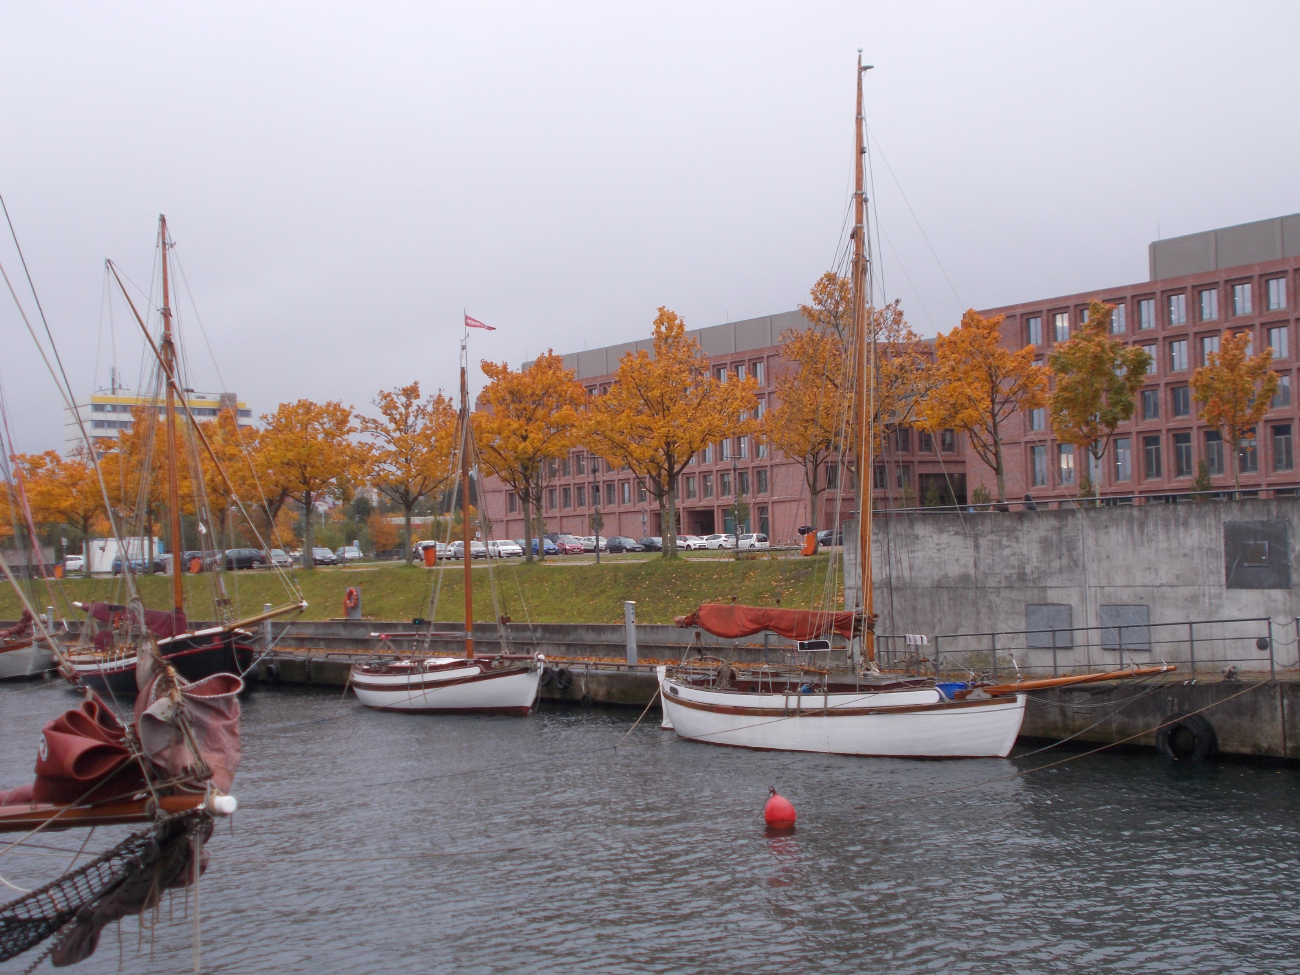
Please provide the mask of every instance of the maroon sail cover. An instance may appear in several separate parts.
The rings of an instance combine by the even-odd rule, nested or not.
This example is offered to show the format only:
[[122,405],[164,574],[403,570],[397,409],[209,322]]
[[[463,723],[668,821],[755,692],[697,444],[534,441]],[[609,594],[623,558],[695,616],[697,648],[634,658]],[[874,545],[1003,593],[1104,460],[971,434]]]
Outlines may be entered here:
[[[187,621],[185,613],[144,609],[145,624],[156,638],[164,639],[187,631]],[[84,608],[92,618],[102,623],[113,624],[125,618],[128,609],[123,605],[93,602]]]
[[[190,718],[194,734],[201,756],[211,770],[213,784],[223,792],[229,791],[241,758],[239,695],[243,688],[243,681],[236,674],[220,673],[191,684],[177,678],[179,695]],[[177,703],[162,688],[157,675],[138,696],[135,705],[135,722],[142,750],[154,766],[168,777],[178,776],[195,764],[195,760],[179,728],[172,719]]]
[[12,639],[27,635],[32,630],[33,620],[30,610],[24,609],[22,615],[17,623],[13,626],[6,629],[0,629],[0,640]]
[[689,615],[675,618],[676,625],[685,628],[696,626],[715,636],[726,638],[738,638],[769,631],[791,639],[802,640],[829,636],[832,632],[850,640],[855,634],[855,612],[828,612],[706,603]]

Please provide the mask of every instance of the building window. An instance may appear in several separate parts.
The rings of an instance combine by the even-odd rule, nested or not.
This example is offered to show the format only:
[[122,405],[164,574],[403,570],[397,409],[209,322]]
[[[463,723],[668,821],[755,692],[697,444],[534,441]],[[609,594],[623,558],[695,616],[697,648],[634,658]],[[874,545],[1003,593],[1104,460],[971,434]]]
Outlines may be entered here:
[[570,460],[568,456],[561,459],[561,476],[566,477],[570,477]]
[[576,506],[579,508],[585,508],[587,503],[586,500],[586,491],[584,485],[579,485],[576,489]]
[[1138,302],[1139,312],[1139,330],[1147,330],[1155,327],[1155,298],[1142,299]]
[[1238,445],[1238,469],[1240,473],[1258,473],[1258,449],[1256,432],[1253,428],[1244,434]]
[[825,483],[826,489],[830,490],[838,488],[838,478],[839,468],[837,463],[829,463],[826,468]]
[[716,378],[720,382],[726,382],[728,377],[728,369],[725,367],[718,367],[715,371]]
[[1222,435],[1217,431],[1205,431],[1205,459],[1210,475],[1221,475],[1224,471],[1224,457]]
[[741,363],[736,366],[736,377],[741,380],[745,380],[747,373],[747,368],[745,363]]
[[1168,304],[1169,326],[1175,326],[1185,324],[1187,319],[1186,314],[1186,294],[1176,294],[1168,296]]
[[731,496],[731,476],[729,472],[723,472],[718,475],[719,497]]
[[1089,309],[1085,306],[1077,312],[1078,318],[1081,325],[1087,324],[1089,320]]
[[755,471],[755,494],[764,495],[768,493],[768,473],[767,469],[760,469]]
[[557,503],[557,491],[554,487],[547,490],[547,506],[548,510],[555,510]]
[[105,404],[95,403],[91,406],[92,412],[107,412]]
[[630,482],[624,481],[620,483],[620,493],[621,503],[625,505],[630,504],[632,499],[631,486]]
[[572,492],[570,487],[566,486],[566,487],[561,488],[561,508],[568,509],[572,507]]
[[598,457],[594,455],[590,457],[590,473],[597,476],[600,472],[600,461]]
[[706,444],[702,451],[701,462],[705,464],[713,463],[713,446],[711,442],[710,444]]
[[923,453],[930,454],[934,453],[934,441],[931,433],[921,429],[918,433],[918,452]]
[[896,471],[896,484],[898,489],[905,489],[911,487],[911,470],[910,466],[904,465],[899,465]]
[[1275,409],[1283,407],[1289,407],[1291,404],[1291,377],[1289,374],[1279,375],[1278,388],[1270,402],[1270,408]]
[[1111,324],[1111,334],[1122,334],[1126,332],[1126,305],[1122,303],[1118,303],[1112,307]]
[[1030,431],[1044,431],[1046,427],[1047,412],[1046,408],[1037,408],[1029,411]]
[[759,506],[758,511],[759,515],[758,520],[758,529],[760,533],[766,535],[770,534],[769,507],[765,506]]
[[1190,416],[1191,406],[1190,387],[1180,386],[1170,389],[1171,401],[1171,415],[1176,418]]
[[1063,342],[1069,339],[1069,312],[1054,313],[1053,319],[1054,323],[1054,342]]
[[952,429],[943,429],[940,434],[940,450],[944,453],[951,453],[955,451],[955,431]]
[[1071,485],[1075,483],[1075,446],[1070,444],[1059,444],[1058,449],[1058,478],[1061,485]]
[[701,479],[702,498],[713,498],[713,476],[709,474],[704,474]]
[[512,492],[507,495],[507,507],[508,513],[515,513],[517,509],[517,498],[516,494]]
[[1272,311],[1281,310],[1286,307],[1286,279],[1282,277],[1267,280],[1267,310]]
[[1115,438],[1114,445],[1114,480],[1118,482],[1131,480],[1131,441],[1129,437]]
[[1267,341],[1268,347],[1272,352],[1272,360],[1285,359],[1289,357],[1288,326],[1270,327],[1267,331]]
[[692,500],[696,498],[696,478],[692,475],[685,476],[685,496],[687,500]]
[[1040,445],[1031,446],[1032,486],[1040,487],[1047,485],[1047,447]]
[[1148,344],[1142,346],[1143,351],[1147,353],[1149,360],[1146,371],[1146,375],[1154,375],[1157,371],[1158,357],[1157,353],[1158,349],[1156,344]]
[[1042,320],[1040,316],[1034,316],[1028,318],[1026,323],[1027,327],[1027,344],[1034,345],[1040,345],[1043,343],[1042,326]]
[[1178,340],[1169,343],[1169,367],[1171,372],[1185,371],[1188,367],[1188,340]]
[[765,397],[759,396],[756,401],[755,416],[758,419],[762,419],[765,414]]
[[1157,479],[1161,478],[1161,439],[1159,435],[1152,435],[1143,437],[1144,469],[1144,475],[1147,480]]
[[1273,471],[1288,471],[1293,469],[1294,465],[1291,424],[1277,424],[1272,427],[1273,447]]
[[1142,415],[1142,420],[1154,420],[1159,418],[1159,389],[1143,389],[1141,393]]
[[1209,357],[1211,354],[1218,355],[1220,344],[1220,337],[1216,335],[1211,336],[1203,336],[1200,340],[1200,362],[1202,366],[1209,366]]
[[608,482],[604,484],[605,502],[606,507],[615,507],[615,486],[614,482]]
[[578,454],[573,457],[574,470],[577,475],[586,475],[586,470],[585,455]]
[[738,496],[743,497],[748,496],[750,492],[750,477],[748,471],[739,471],[737,474],[737,488]]
[[648,498],[647,489],[645,483],[641,481],[637,481],[637,491],[638,503],[646,503]]
[[749,437],[739,437],[737,440],[737,454],[740,459],[747,459],[749,455],[748,446]]
[[1232,285],[1233,312],[1234,316],[1243,316],[1253,314],[1251,282]]
[[752,363],[752,369],[754,378],[760,387],[765,386],[765,365],[764,361],[760,360]]
[[1192,437],[1191,432],[1173,433],[1173,442],[1175,454],[1175,477],[1191,477],[1193,473],[1193,460]]
[[887,483],[887,472],[886,467],[882,464],[876,464],[873,469],[873,489],[882,491],[886,489]]
[[758,459],[764,459],[767,455],[767,444],[762,440],[756,439],[755,446],[755,457]]
[[725,461],[731,459],[731,443],[730,439],[726,439],[720,442],[720,460]]
[[1199,315],[1200,321],[1210,321],[1218,319],[1218,288],[1213,288],[1199,291]]

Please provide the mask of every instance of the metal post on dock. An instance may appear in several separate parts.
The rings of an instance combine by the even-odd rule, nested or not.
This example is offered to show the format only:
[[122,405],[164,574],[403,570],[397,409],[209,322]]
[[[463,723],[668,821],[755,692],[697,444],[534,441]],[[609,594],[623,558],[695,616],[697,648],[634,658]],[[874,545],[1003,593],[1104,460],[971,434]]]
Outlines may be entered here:
[[628,665],[634,665],[638,662],[636,638],[635,601],[623,601],[624,610],[626,643],[626,657]]
[[1268,642],[1270,657],[1270,680],[1276,680],[1275,657],[1273,639],[1273,628],[1271,616],[1268,620]]
[[1189,621],[1188,625],[1189,637],[1189,654],[1190,674],[1194,679],[1196,671],[1194,631],[1194,623]]

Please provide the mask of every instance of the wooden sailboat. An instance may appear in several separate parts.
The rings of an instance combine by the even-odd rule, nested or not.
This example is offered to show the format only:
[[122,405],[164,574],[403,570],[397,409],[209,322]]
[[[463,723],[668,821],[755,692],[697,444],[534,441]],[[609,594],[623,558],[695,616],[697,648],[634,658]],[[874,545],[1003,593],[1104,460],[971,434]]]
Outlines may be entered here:
[[[168,255],[169,239],[165,214],[159,216],[162,302],[160,310],[163,325],[161,341],[156,344],[125,287],[121,289],[159,365],[165,387],[165,448],[167,468],[167,509],[172,542],[171,579],[171,608],[167,611],[146,610],[137,600],[124,605],[103,602],[73,603],[88,615],[82,645],[68,653],[68,663],[78,682],[94,690],[133,697],[136,691],[136,665],[139,649],[148,643],[186,680],[196,682],[218,673],[244,674],[252,664],[257,653],[249,627],[264,620],[304,610],[308,604],[300,599],[263,613],[198,629],[190,628],[185,609],[183,568],[179,563],[182,538],[178,463],[177,400],[189,419],[191,428],[233,495],[234,489],[191,412],[179,384]],[[124,560],[123,572],[130,572],[129,560]],[[110,266],[121,287],[115,266]]]
[[1161,673],[1164,667],[970,688],[948,693],[929,678],[892,678],[876,670],[872,570],[872,478],[869,471],[875,438],[870,426],[875,354],[868,337],[866,219],[863,161],[864,151],[863,74],[869,68],[858,57],[855,133],[855,181],[852,282],[852,316],[857,358],[853,409],[860,485],[857,604],[851,612],[835,613],[708,605],[679,620],[679,626],[697,626],[717,636],[734,638],[770,631],[797,641],[839,634],[860,649],[866,671],[834,677],[825,671],[743,671],[726,664],[715,668],[680,667],[670,676],[666,667],[658,667],[663,726],[692,741],[755,749],[916,758],[1006,757],[1014,745],[1023,722],[1028,688],[1087,681],[1104,680]]
[[0,631],[0,680],[21,678],[35,676],[50,670],[53,665],[53,655],[50,649],[34,640],[32,633],[33,628],[31,614],[24,610],[23,617],[13,626]]
[[464,548],[465,653],[463,657],[435,656],[413,659],[409,658],[353,665],[349,680],[360,702],[373,709],[417,713],[474,713],[529,714],[537,702],[545,658],[540,654],[513,654],[475,655],[473,632],[473,578],[470,554],[472,537],[469,507],[469,476],[472,441],[467,382],[467,343],[463,338],[461,352],[460,387],[460,491]]

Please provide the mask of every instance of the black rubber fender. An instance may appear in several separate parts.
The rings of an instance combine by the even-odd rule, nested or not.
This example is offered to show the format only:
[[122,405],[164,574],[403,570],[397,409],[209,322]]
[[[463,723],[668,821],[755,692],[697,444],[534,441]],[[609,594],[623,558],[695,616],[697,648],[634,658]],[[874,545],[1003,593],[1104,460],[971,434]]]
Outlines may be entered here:
[[554,685],[557,690],[562,691],[567,690],[572,684],[572,673],[566,668],[560,668],[555,671],[554,681]]
[[278,684],[280,680],[280,670],[277,663],[271,662],[266,665],[265,670],[266,680],[273,684]]
[[1203,762],[1215,756],[1218,751],[1217,736],[1211,724],[1200,714],[1174,714],[1165,718],[1157,734],[1156,745],[1159,754],[1166,759],[1178,761]]
[[540,683],[543,687],[551,687],[555,680],[555,670],[548,666],[543,667]]

